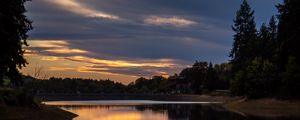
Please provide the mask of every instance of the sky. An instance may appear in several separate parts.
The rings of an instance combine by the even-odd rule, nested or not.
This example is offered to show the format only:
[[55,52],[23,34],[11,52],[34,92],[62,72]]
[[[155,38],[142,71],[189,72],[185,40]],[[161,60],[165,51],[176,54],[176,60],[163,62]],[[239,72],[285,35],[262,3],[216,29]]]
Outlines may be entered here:
[[[109,79],[126,84],[133,81],[139,77],[150,77],[156,75],[172,75],[191,65],[196,61],[208,61],[216,64],[226,62],[230,59],[228,55],[233,42],[232,37],[234,33],[231,29],[236,12],[239,8],[243,0],[33,0],[25,4],[28,11],[26,14],[29,19],[33,21],[34,29],[28,33],[30,37],[28,41],[29,46],[25,47],[26,51],[25,57],[29,63],[26,68],[21,69],[22,73],[41,78],[56,77],[86,78],[97,79]],[[258,27],[264,22],[268,22],[271,16],[278,14],[275,5],[281,2],[281,0],[249,0],[249,4],[255,11],[255,19]]]

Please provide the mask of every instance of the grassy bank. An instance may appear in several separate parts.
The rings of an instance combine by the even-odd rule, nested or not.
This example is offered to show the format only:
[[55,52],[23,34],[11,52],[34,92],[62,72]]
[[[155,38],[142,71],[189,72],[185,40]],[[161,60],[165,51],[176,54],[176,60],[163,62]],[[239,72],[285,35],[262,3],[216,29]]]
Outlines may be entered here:
[[287,100],[269,99],[241,99],[237,100],[231,101],[224,103],[224,105],[227,109],[231,111],[240,113],[240,114],[256,116],[267,117],[285,117],[289,116],[296,117],[300,117],[300,101],[298,100],[290,100],[292,101]]
[[71,119],[75,117],[78,116],[74,114],[54,107],[46,106],[41,104],[39,100],[34,97],[30,95],[25,91],[21,89],[1,88],[0,91],[0,120],[73,120]]
[[48,106],[42,106],[38,109],[30,108],[26,107],[14,106],[2,106],[4,105],[0,106],[0,119],[3,120],[71,120],[75,117],[78,116],[74,114],[57,108]]

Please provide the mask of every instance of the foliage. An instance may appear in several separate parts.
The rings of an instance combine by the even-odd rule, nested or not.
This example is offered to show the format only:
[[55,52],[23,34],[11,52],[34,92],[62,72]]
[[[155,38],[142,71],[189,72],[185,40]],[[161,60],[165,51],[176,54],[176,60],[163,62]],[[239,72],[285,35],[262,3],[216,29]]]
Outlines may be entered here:
[[[232,58],[231,64],[234,66],[233,74],[233,78],[230,83],[230,89],[232,94],[246,96],[254,98],[265,97],[296,98],[299,98],[299,94],[295,91],[299,91],[300,86],[299,83],[300,75],[299,56],[296,52],[300,50],[297,46],[298,35],[300,31],[300,26],[299,21],[300,11],[299,7],[300,3],[298,0],[285,0],[283,3],[277,6],[279,11],[279,23],[277,27],[274,15],[272,16],[268,26],[264,23],[261,27],[258,33],[254,36],[248,36],[253,35],[255,27],[251,27],[253,24],[253,13],[246,1],[243,2],[235,20],[233,29],[236,33],[234,37],[233,49],[230,54]],[[246,42],[252,40],[252,42]]]
[[182,78],[184,80],[190,83],[191,83],[191,88],[193,91],[193,93],[201,94],[202,92],[203,86],[203,82],[206,78],[207,73],[208,63],[206,62],[200,62],[196,61],[192,67],[190,68],[183,69],[180,74],[180,75]]
[[22,89],[16,90],[17,89],[4,88],[0,88],[0,102],[2,101],[4,104],[9,105],[17,106],[28,107],[38,108],[40,105],[40,101],[32,96],[33,95],[28,94],[28,92]]
[[241,71],[236,72],[233,79],[231,80],[230,81],[230,90],[232,95],[240,96],[244,95],[245,91],[245,81],[244,76],[246,76],[244,71],[243,70],[239,70]]
[[240,10],[236,12],[236,17],[234,21],[234,25],[232,28],[235,33],[234,38],[233,48],[232,49],[229,56],[232,58],[231,60],[233,72],[236,72],[240,70],[240,69],[244,69],[251,61],[254,57],[253,57],[256,53],[255,44],[257,39],[256,34],[257,30],[256,29],[256,25],[254,21],[254,12],[250,7],[246,0],[244,0],[240,7]]
[[268,87],[271,86],[275,88],[278,86],[271,85],[275,83],[275,81],[272,81],[275,79],[274,75],[274,71],[275,69],[273,64],[266,60],[264,60],[261,58],[255,58],[252,62],[247,68],[246,70],[245,80],[245,87],[246,95],[250,97],[255,98],[266,96],[268,96],[273,92],[271,88]]
[[187,68],[183,69],[179,75],[179,77],[183,82],[179,83],[182,84],[190,84],[191,91],[190,93],[202,94],[203,92],[207,93],[218,89],[228,89],[231,70],[231,66],[229,64],[225,63],[219,65],[217,64],[213,65],[212,63],[202,62],[200,62],[196,61],[196,62],[191,68]]
[[25,51],[22,48],[23,45],[27,45],[26,39],[28,38],[27,34],[26,33],[30,30],[32,29],[31,23],[32,23],[24,14],[26,11],[24,4],[27,0],[1,0],[0,3],[0,34],[1,40],[0,49],[1,47],[0,56],[0,86],[3,86],[3,81],[4,75],[5,75],[10,78],[12,85],[16,86],[20,86],[22,84],[21,77],[20,72],[19,74],[18,68],[22,68],[28,62],[24,59],[23,55]]
[[168,82],[167,79],[161,76],[155,76],[150,79],[142,78],[144,77],[139,78],[134,82],[130,83],[127,88],[129,93],[144,93],[142,94],[157,93],[166,92],[167,85],[169,84],[169,80]]
[[207,62],[196,62],[193,67],[184,69],[179,75],[170,76],[169,78],[165,78],[161,76],[154,76],[149,79],[141,77],[127,85],[109,80],[95,80],[91,79],[71,78],[51,78],[43,80],[38,80],[32,77],[28,76],[23,77],[25,83],[24,87],[31,93],[39,95],[40,94],[88,94],[92,93],[97,94],[112,94],[110,93],[119,94],[123,94],[127,93],[134,94],[187,94],[196,93],[201,94],[200,90],[201,91],[209,92],[213,91],[217,89],[228,89],[228,86],[230,69],[229,65],[225,63],[220,65],[216,65],[214,66],[211,62],[208,66]]
[[70,93],[74,94],[81,93],[124,93],[126,88],[123,84],[109,80],[94,80],[90,79],[72,78],[64,78],[66,79],[52,77],[47,80],[31,80],[26,82],[24,86],[28,91],[34,94],[44,94],[42,93],[49,94],[55,94],[62,93],[60,94],[66,93],[70,94]]
[[286,66],[286,71],[282,73],[281,89],[281,96],[287,98],[300,98],[299,92],[300,86],[300,66],[298,62],[295,57],[289,57],[288,60],[288,62]]
[[281,71],[284,71],[289,58],[291,56],[295,57],[298,62],[297,63],[299,64],[300,59],[298,51],[300,51],[299,43],[299,39],[300,23],[299,24],[300,18],[300,1],[298,0],[284,0],[284,2],[283,3],[278,5],[277,7],[279,12],[278,19],[279,17],[278,30],[278,39],[279,43],[278,50],[279,61],[278,63],[281,69]]

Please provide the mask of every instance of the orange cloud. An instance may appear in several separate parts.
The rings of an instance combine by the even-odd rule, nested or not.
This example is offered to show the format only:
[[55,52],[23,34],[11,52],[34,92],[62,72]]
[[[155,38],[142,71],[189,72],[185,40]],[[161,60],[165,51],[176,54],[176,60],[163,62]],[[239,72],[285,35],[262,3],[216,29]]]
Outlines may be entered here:
[[[28,42],[30,46],[25,48],[29,55],[30,54],[38,54],[40,52],[45,52],[61,54],[66,54],[83,53],[88,53],[88,51],[79,49],[70,48],[70,43],[65,40],[29,40]],[[41,51],[37,51],[29,49],[31,48],[43,48],[43,50]]]
[[69,45],[69,43],[63,40],[28,40],[29,47],[37,47],[52,48],[52,47],[59,48],[64,47],[68,45]]
[[102,18],[115,20],[119,19],[119,17],[115,15],[110,14],[97,10],[93,9],[83,5],[75,0],[46,0],[48,1],[55,4],[60,6],[62,8],[68,11],[81,15],[88,17],[91,17]]
[[94,64],[98,64],[113,67],[147,67],[145,66],[152,67],[172,67],[177,65],[170,60],[162,59],[161,59],[156,62],[155,61],[151,62],[134,62],[122,60],[107,60],[91,58],[83,56],[72,56],[74,57],[69,57],[70,60],[78,61],[82,62],[86,62]]
[[88,53],[88,51],[77,49],[63,48],[61,49],[54,49],[46,50],[44,51],[55,53],[59,53],[63,54],[66,53],[64,54],[73,53]]
[[71,70],[75,70],[75,68],[59,67],[49,67],[49,70],[52,71],[64,71]]
[[[111,76],[108,78],[118,78],[122,75],[122,79],[134,79],[139,76],[148,77],[155,75],[163,75],[167,76],[171,69],[174,71],[184,66],[177,64],[175,60],[171,59],[145,59],[121,60],[123,59],[115,60],[95,58],[87,56],[93,54],[88,51],[80,49],[75,48],[71,48],[71,44],[66,40],[28,40],[30,47],[26,48],[28,52],[26,56],[30,63],[37,63],[43,67],[47,74],[50,73],[49,78],[52,74],[56,74],[56,76],[62,76],[71,77],[69,76],[79,77],[79,72],[82,77],[82,75],[89,76],[93,74],[94,78],[94,74],[98,74],[102,76]],[[24,70],[27,74],[31,74],[35,68],[29,63],[29,67]]]

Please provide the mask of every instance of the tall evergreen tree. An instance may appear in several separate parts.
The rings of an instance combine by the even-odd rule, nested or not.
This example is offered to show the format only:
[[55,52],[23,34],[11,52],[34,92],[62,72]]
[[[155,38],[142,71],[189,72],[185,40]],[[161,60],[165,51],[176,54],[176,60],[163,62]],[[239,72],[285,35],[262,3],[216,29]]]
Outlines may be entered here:
[[3,79],[4,75],[5,75],[10,78],[10,79],[13,84],[13,85],[17,86],[21,84],[21,77],[18,71],[18,68],[21,68],[26,65],[26,61],[23,56],[24,52],[22,48],[23,45],[27,45],[26,40],[28,37],[27,32],[32,29],[31,21],[27,19],[27,17],[23,14],[27,11],[25,10],[24,3],[29,0],[1,0],[0,3],[0,34],[1,40],[0,49],[1,47],[0,54],[0,86],[3,86]]
[[282,72],[282,87],[281,91],[283,92],[281,96],[281,97],[296,98],[300,98],[300,96],[298,92],[300,87],[300,57],[298,52],[300,51],[299,43],[300,37],[299,38],[300,30],[300,1],[298,0],[283,0],[285,1],[281,4],[277,6],[279,12],[278,35],[279,49],[278,51],[279,55],[278,56],[279,60],[278,64],[281,72]]
[[277,54],[278,42],[278,38],[277,40],[278,33],[277,24],[275,16],[272,16],[269,22],[268,28],[269,36],[269,40],[268,38],[269,42],[268,40],[269,47],[268,50],[269,48],[267,55],[268,53],[268,57],[271,62],[275,62],[276,60],[277,55],[276,52]]
[[217,85],[216,82],[218,78],[218,76],[216,72],[213,67],[213,64],[210,62],[207,69],[206,77],[203,81],[203,89],[208,91],[212,91],[212,90],[216,89]]
[[268,59],[271,54],[270,51],[271,51],[269,42],[270,42],[269,30],[266,24],[264,23],[263,23],[258,34],[258,37],[255,44],[256,44],[257,51],[256,52],[257,55],[255,56],[263,58],[264,59]]
[[277,38],[277,34],[278,34],[277,30],[277,26],[276,22],[277,24],[275,16],[272,16],[269,22],[268,28],[270,36],[271,39],[273,43],[276,42]]
[[257,34],[256,25],[254,19],[254,12],[250,7],[246,0],[244,0],[236,14],[236,17],[234,21],[234,25],[232,28],[235,33],[234,38],[233,48],[232,49],[229,56],[233,59],[231,61],[232,65],[232,69],[234,73],[241,69],[246,67],[249,62],[253,59],[256,53],[253,50],[254,47]]
[[300,49],[299,44],[300,36],[299,38],[300,24],[300,1],[298,0],[283,0],[285,1],[281,4],[277,6],[279,12],[278,19],[279,17],[278,30],[278,39],[280,47],[279,48],[279,57],[280,59],[279,64],[281,69],[284,70],[285,65],[289,62],[288,61],[289,56],[292,56],[296,58],[296,61],[300,61],[299,54]]
[[236,17],[234,21],[234,25],[232,28],[235,33],[234,38],[233,48],[232,49],[229,56],[232,58],[231,63],[232,64],[233,80],[230,82],[231,86],[232,94],[238,95],[242,95],[245,93],[244,88],[245,82],[243,79],[243,77],[245,73],[243,70],[250,64],[255,57],[257,52],[256,45],[257,35],[256,24],[254,20],[254,12],[250,7],[246,0],[244,0],[236,14]]

